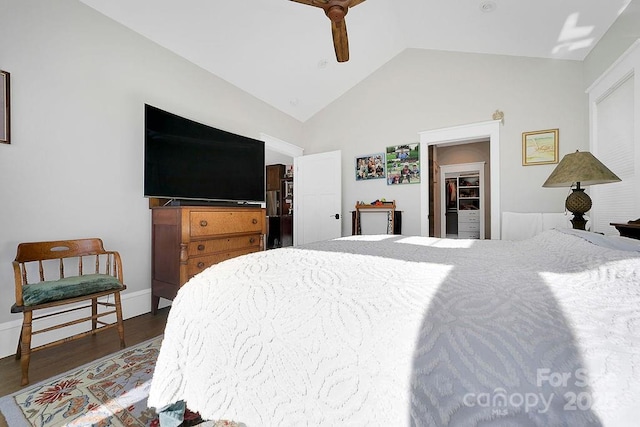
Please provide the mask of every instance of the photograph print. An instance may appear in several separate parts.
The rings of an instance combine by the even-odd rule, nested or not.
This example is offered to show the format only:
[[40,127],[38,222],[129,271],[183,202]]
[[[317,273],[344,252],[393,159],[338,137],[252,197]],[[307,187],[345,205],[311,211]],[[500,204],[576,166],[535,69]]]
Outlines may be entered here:
[[419,143],[406,144],[386,147],[387,185],[405,184],[409,184],[420,183],[419,145]]
[[375,154],[360,156],[356,157],[355,164],[355,169],[356,181],[375,179],[381,179],[385,178],[385,166],[384,153],[377,153]]

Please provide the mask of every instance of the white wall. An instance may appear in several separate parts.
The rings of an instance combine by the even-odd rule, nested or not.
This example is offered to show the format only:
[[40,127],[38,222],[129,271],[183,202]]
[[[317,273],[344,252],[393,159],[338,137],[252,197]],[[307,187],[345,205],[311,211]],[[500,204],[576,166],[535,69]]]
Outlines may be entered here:
[[[229,131],[256,138],[263,132],[295,143],[300,140],[302,124],[231,85],[105,17],[76,0],[0,0],[0,68],[11,73],[12,117],[12,144],[0,144],[0,201],[0,344],[0,356],[15,351],[20,315],[10,314],[10,307],[14,301],[12,262],[18,242],[101,236],[108,248],[119,250],[124,261],[124,277],[129,289],[124,296],[148,292],[150,285],[150,213],[147,200],[143,198],[143,104],[149,103],[183,116]],[[127,311],[133,315],[148,311],[148,298],[144,297],[140,310]],[[10,343],[2,342],[1,335],[8,328],[12,330]]]
[[592,85],[594,81],[604,73],[640,36],[640,0],[631,0],[628,6],[612,26],[599,41],[583,62],[584,66],[584,79],[585,89]]
[[[499,108],[506,116],[501,130],[501,198],[503,211],[562,211],[567,192],[563,189],[542,189],[542,184],[553,169],[555,165],[522,166],[522,132],[560,128],[560,157],[575,150],[588,148],[586,112],[587,101],[582,80],[582,62],[407,49],[304,124],[305,154],[342,148],[343,160],[343,217],[350,218],[349,212],[357,200],[371,201],[379,198],[396,199],[399,210],[403,211],[403,234],[420,234],[419,185],[388,186],[384,180],[355,181],[353,169],[355,156],[383,151],[388,146],[418,141],[418,132],[452,126],[491,120],[494,111]],[[351,234],[351,223],[344,221],[343,234]]]

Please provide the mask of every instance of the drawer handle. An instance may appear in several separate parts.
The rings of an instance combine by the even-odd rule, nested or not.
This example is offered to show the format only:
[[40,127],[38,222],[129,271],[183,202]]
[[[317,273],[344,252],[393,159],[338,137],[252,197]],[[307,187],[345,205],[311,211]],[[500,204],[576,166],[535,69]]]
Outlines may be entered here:
[[254,241],[256,241],[254,237],[251,237],[249,241],[251,245],[252,244],[256,242]]
[[258,220],[255,218],[252,219],[252,224],[254,224],[254,225],[258,223]]
[[205,267],[205,263],[201,261],[202,262],[198,262],[197,267],[201,269]]
[[202,227],[206,227],[208,224],[206,220],[201,220],[200,222],[200,226]]
[[203,251],[205,248],[206,247],[202,244],[200,244],[197,246],[197,250],[199,251]]

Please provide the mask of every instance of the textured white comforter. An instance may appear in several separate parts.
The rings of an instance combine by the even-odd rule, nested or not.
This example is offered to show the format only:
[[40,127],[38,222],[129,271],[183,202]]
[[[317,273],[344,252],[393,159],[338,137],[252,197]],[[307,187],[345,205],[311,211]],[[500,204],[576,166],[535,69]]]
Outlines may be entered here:
[[233,419],[249,426],[469,426],[486,425],[637,426],[640,415],[640,253],[607,249],[575,236],[552,230],[522,242],[458,240],[395,236],[356,236],[294,248],[287,248],[251,254],[215,265],[192,279],[174,299],[150,391],[149,406],[159,408],[182,399],[206,419]]

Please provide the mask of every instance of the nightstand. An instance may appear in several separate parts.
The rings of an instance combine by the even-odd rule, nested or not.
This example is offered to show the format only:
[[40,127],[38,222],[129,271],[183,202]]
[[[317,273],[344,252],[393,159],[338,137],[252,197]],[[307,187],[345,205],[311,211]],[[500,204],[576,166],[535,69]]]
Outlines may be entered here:
[[621,236],[640,240],[640,219],[632,221],[630,221],[627,223],[610,223],[610,225],[614,226],[619,232]]

